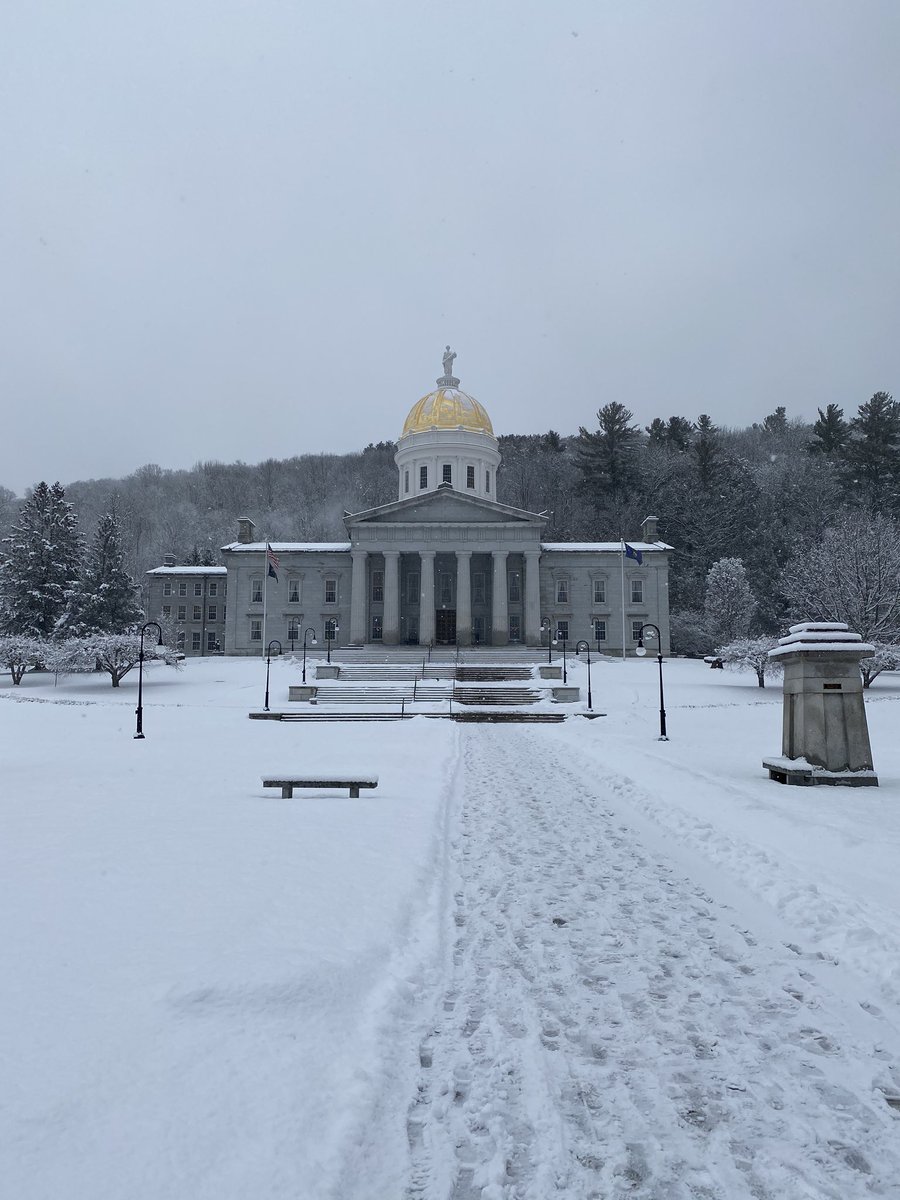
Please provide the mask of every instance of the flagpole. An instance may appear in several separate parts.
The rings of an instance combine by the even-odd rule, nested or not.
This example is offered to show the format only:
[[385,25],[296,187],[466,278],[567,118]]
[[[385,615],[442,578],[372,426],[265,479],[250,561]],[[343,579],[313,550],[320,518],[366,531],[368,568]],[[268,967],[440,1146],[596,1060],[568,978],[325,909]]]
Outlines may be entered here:
[[262,633],[263,633],[262,646],[262,657],[266,658],[267,608],[267,588],[269,564],[268,561],[268,554],[269,544],[267,540],[264,546],[264,601]]
[[625,599],[625,547],[624,538],[620,537],[621,569],[621,600],[622,622],[622,656],[624,662],[626,659],[626,622]]

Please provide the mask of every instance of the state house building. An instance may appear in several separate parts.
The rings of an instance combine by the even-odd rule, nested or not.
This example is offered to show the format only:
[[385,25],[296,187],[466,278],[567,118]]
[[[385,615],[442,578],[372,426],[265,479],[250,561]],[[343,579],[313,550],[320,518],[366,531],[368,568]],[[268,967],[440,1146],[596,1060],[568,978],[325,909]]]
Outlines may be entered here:
[[[266,540],[258,540],[251,519],[239,519],[238,540],[222,548],[228,583],[221,644],[226,654],[259,654],[270,639],[277,638],[286,650],[303,639],[305,629],[312,628],[319,643],[330,638],[333,646],[457,644],[468,646],[547,645],[548,633],[562,641],[590,640],[594,649],[617,655],[634,649],[641,625],[650,621],[661,629],[663,653],[669,650],[668,559],[671,547],[657,540],[657,518],[645,518],[639,539],[628,541],[634,557],[625,558],[622,542],[560,543],[542,541],[547,516],[504,505],[497,496],[497,475],[501,458],[487,411],[462,389],[451,371],[455,356],[448,348],[437,387],[413,405],[406,417],[395,458],[398,470],[397,500],[344,518],[348,541],[336,543],[270,543],[278,562],[277,581],[267,573]],[[168,573],[190,570],[166,566],[151,571],[150,610],[158,611],[153,590],[162,586]]]

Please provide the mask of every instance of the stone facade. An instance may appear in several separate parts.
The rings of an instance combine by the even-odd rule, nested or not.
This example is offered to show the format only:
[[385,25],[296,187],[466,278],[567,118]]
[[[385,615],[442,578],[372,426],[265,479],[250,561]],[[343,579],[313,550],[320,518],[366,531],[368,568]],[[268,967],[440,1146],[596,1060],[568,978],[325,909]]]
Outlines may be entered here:
[[177,631],[177,646],[190,656],[200,656],[223,651],[225,644],[227,579],[227,568],[223,566],[178,566],[170,556],[163,565],[147,572],[147,610],[152,620],[174,623]]

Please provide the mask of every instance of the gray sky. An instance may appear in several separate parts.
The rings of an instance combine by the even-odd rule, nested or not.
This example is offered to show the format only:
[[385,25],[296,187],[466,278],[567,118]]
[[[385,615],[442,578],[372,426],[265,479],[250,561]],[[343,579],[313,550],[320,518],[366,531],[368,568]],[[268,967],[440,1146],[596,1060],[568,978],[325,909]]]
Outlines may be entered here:
[[805,419],[830,401],[851,411],[877,389],[900,392],[900,8],[896,0],[658,0],[326,0],[159,0],[142,6],[114,0],[33,0],[8,7],[0,26],[2,321],[0,483],[18,492],[37,481],[125,475],[147,461],[166,467],[352,449],[399,434],[407,409],[435,383],[445,342],[457,349],[456,374],[490,412],[496,432],[574,432],[611,399],[623,401],[644,425],[655,416],[711,414],[719,424],[749,424],[781,404]]

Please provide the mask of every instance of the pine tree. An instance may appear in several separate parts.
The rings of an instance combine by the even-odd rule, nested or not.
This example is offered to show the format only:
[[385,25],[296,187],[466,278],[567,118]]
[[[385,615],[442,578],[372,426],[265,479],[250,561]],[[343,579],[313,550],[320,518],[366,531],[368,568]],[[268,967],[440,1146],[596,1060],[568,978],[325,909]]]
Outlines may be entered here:
[[733,641],[748,636],[756,605],[741,558],[731,557],[718,560],[709,570],[706,583],[705,608],[706,621],[716,644]]
[[826,410],[818,409],[818,419],[813,426],[813,439],[808,448],[810,453],[820,455],[830,460],[842,457],[849,435],[850,428],[844,417],[843,408],[833,403],[827,405]]
[[71,598],[66,624],[70,633],[79,635],[99,633],[123,633],[134,628],[142,616],[137,597],[137,586],[126,569],[121,529],[114,504],[112,509],[99,519],[94,539],[88,549],[82,574],[77,589]]
[[848,483],[855,494],[861,493],[874,512],[890,505],[895,496],[898,472],[897,463],[900,446],[900,405],[887,392],[876,392],[869,401],[859,406],[858,413],[850,423],[850,436],[846,450]]
[[67,607],[68,599],[77,582],[82,546],[74,511],[65,499],[65,491],[58,482],[50,486],[41,481],[35,488],[31,497],[22,505],[11,535],[3,540],[5,551],[0,566],[0,621],[5,632],[44,638],[54,635]]
[[640,431],[633,423],[633,413],[618,401],[612,401],[597,412],[598,430],[593,433],[581,426],[577,443],[577,465],[582,474],[583,487],[588,493],[618,503],[636,485],[639,471],[638,454],[640,443]]

